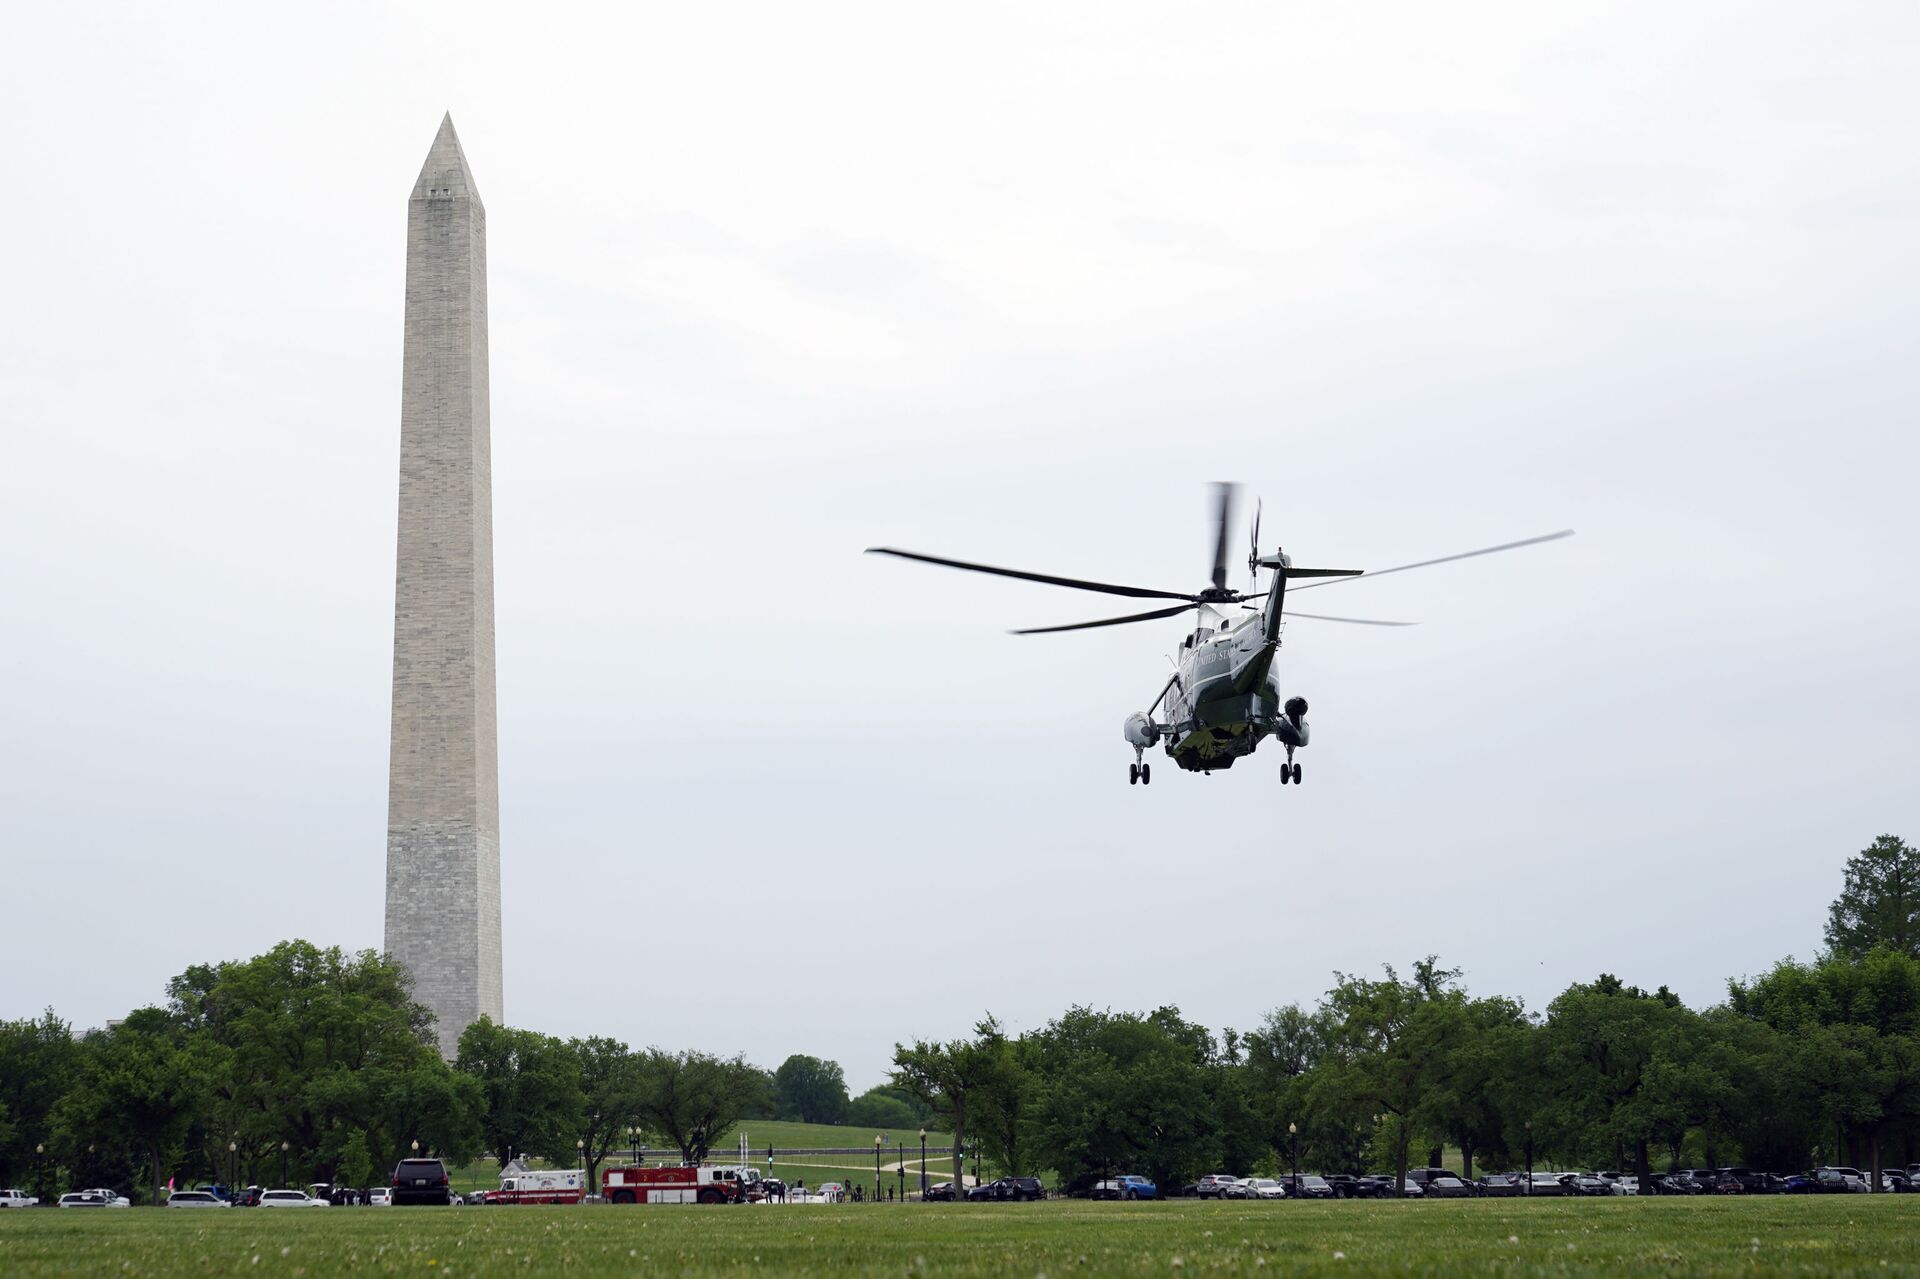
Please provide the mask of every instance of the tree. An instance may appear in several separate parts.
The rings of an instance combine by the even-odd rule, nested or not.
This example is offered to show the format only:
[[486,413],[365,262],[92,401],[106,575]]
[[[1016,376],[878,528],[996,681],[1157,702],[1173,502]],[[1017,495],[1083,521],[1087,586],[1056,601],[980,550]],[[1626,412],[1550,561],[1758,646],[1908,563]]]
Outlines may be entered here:
[[1451,1141],[1462,1152],[1462,1175],[1471,1181],[1476,1153],[1503,1149],[1510,1111],[1510,1080],[1525,1059],[1525,1045],[1530,1029],[1520,1004],[1502,997],[1474,999],[1446,997],[1431,1002],[1425,1014],[1435,1046],[1431,1061],[1433,1084],[1421,1104],[1421,1121],[1437,1136]]
[[503,1168],[517,1154],[534,1154],[571,1167],[582,1128],[584,1103],[581,1060],[564,1041],[537,1032],[501,1026],[484,1017],[462,1032],[455,1069],[477,1081],[482,1099],[481,1128],[498,1164]]
[[1171,1184],[1222,1160],[1250,1161],[1251,1155],[1239,1147],[1252,1133],[1237,1080],[1206,1029],[1185,1021],[1173,1007],[1144,1015],[1074,1008],[1031,1036],[1023,1046],[1037,1082],[1031,1104],[1034,1160],[1068,1178],[1122,1171],[1142,1171],[1161,1184]]
[[1411,980],[1401,981],[1391,966],[1384,967],[1385,980],[1336,974],[1337,983],[1323,1002],[1332,1030],[1332,1044],[1315,1083],[1322,1103],[1381,1114],[1396,1166],[1395,1197],[1403,1193],[1410,1145],[1423,1102],[1434,1081],[1428,1058],[1443,1048],[1455,1022],[1437,1007],[1450,996],[1457,971],[1440,969],[1434,956],[1416,962]]
[[1857,961],[1833,953],[1812,966],[1785,961],[1755,981],[1730,983],[1730,1007],[1738,1014],[1757,1018],[1793,1039],[1798,1090],[1836,1137],[1836,1146],[1853,1161],[1871,1165],[1874,1189],[1878,1189],[1882,1142],[1891,1125],[1911,1125],[1920,1115],[1920,960],[1888,946],[1879,946]]
[[841,1124],[846,1121],[850,1102],[843,1072],[839,1063],[796,1053],[786,1059],[774,1073],[775,1118],[818,1124]]
[[83,1050],[68,1026],[49,1009],[40,1018],[0,1022],[0,1185],[23,1184],[44,1170],[36,1165],[35,1147],[47,1143],[51,1136],[51,1114],[62,1093],[75,1076]]
[[1912,958],[1920,958],[1920,850],[1905,844],[1901,838],[1884,833],[1862,852],[1848,860],[1842,894],[1832,903],[1824,937],[1832,955],[1859,960],[1879,944]]
[[899,1090],[885,1086],[877,1086],[850,1101],[846,1122],[851,1126],[881,1130],[908,1130],[922,1126],[930,1114],[921,1106],[900,1096]]
[[113,1144],[139,1152],[149,1166],[149,1203],[159,1203],[163,1167],[169,1154],[184,1137],[205,1083],[181,1042],[180,1029],[163,1009],[150,1008],[133,1011],[120,1026],[90,1038],[92,1050],[85,1056],[79,1077],[55,1107],[54,1122],[59,1139],[77,1158],[82,1147]]
[[1540,1117],[1548,1136],[1566,1149],[1600,1157],[1618,1168],[1630,1148],[1644,1190],[1650,1175],[1649,1152],[1652,1141],[1688,1117],[1697,1040],[1693,1015],[1665,986],[1650,994],[1603,973],[1594,983],[1573,985],[1552,1002],[1540,1036],[1538,1074],[1551,1083]]
[[227,1141],[237,1141],[249,1162],[277,1167],[280,1142],[290,1143],[293,1167],[335,1179],[348,1135],[358,1129],[375,1161],[391,1166],[416,1140],[449,1157],[469,1152],[478,1138],[472,1111],[480,1093],[455,1078],[434,1045],[431,1013],[411,997],[406,971],[372,950],[353,954],[294,939],[252,959],[192,967],[168,983],[169,1011],[205,1082],[196,1162],[224,1174]]
[[627,1128],[640,1123],[642,1092],[641,1061],[626,1045],[604,1036],[570,1040],[568,1045],[578,1059],[582,1084],[584,1117],[582,1126],[588,1191],[592,1194],[599,1165],[626,1134]]
[[[1006,1039],[996,1019],[989,1015],[975,1025],[973,1038],[944,1042],[917,1041],[912,1045],[895,1044],[893,1083],[918,1097],[938,1113],[949,1117],[953,1129],[953,1185],[957,1191],[964,1183],[962,1170],[970,1104],[977,1090],[989,1082],[998,1068]],[[956,1193],[956,1202],[964,1197]]]
[[699,1163],[715,1142],[733,1127],[747,1110],[764,1100],[764,1073],[738,1056],[729,1059],[695,1051],[670,1053],[654,1048],[648,1050],[640,1062],[639,1115],[650,1128],[672,1140],[688,1163]]
[[357,1128],[350,1130],[341,1147],[337,1167],[337,1180],[342,1184],[354,1187],[367,1186],[373,1177],[373,1160],[368,1148],[364,1131]]

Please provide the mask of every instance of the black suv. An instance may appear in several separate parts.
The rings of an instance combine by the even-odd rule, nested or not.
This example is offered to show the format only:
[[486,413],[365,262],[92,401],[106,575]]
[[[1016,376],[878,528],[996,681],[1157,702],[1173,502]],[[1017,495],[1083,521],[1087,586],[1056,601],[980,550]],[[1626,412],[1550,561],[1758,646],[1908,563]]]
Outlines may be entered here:
[[448,1205],[452,1203],[449,1177],[443,1161],[437,1158],[409,1158],[400,1160],[391,1179],[391,1196],[393,1205],[420,1204]]
[[970,1201],[1015,1201],[1044,1199],[1046,1195],[1045,1189],[1036,1177],[1002,1177],[992,1182],[967,1189],[966,1199]]

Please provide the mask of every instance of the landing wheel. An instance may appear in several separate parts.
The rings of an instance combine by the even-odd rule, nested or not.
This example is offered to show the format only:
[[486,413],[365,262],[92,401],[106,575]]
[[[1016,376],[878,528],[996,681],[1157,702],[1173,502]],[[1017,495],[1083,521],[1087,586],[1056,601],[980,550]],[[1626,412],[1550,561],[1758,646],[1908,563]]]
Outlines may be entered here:
[[1292,773],[1291,766],[1287,765],[1283,765],[1280,781],[1283,785],[1291,783],[1292,778]]
[[1130,784],[1138,784],[1140,780],[1140,765],[1129,765],[1129,778]]
[[1301,780],[1301,765],[1297,763],[1293,763],[1290,770],[1292,780],[1294,784],[1300,784]]
[[1150,784],[1151,777],[1150,764],[1143,763],[1139,765],[1140,782],[1143,784]]

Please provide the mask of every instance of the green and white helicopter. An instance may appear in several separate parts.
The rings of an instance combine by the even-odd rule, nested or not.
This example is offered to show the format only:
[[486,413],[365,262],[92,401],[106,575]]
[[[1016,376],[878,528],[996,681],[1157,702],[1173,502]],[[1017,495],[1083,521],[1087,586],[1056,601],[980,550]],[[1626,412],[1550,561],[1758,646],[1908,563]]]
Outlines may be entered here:
[[1273,573],[1266,590],[1234,591],[1227,586],[1228,542],[1236,486],[1216,484],[1216,535],[1210,585],[1196,592],[1167,591],[1008,569],[885,547],[870,547],[867,552],[971,571],[1132,598],[1179,601],[1171,605],[1120,617],[1012,631],[1017,635],[1047,634],[1150,621],[1198,611],[1197,626],[1182,639],[1175,670],[1147,710],[1126,717],[1122,735],[1137,757],[1129,767],[1130,784],[1150,784],[1151,770],[1144,752],[1159,744],[1181,769],[1205,774],[1230,767],[1271,736],[1285,748],[1287,758],[1281,769],[1281,783],[1301,783],[1302,770],[1293,753],[1309,744],[1308,701],[1297,695],[1283,701],[1274,669],[1285,618],[1402,628],[1416,623],[1307,613],[1290,608],[1289,595],[1366,576],[1375,577],[1530,546],[1571,536],[1572,529],[1375,571],[1297,567],[1278,546],[1266,556],[1259,549],[1259,510],[1253,520],[1248,568],[1256,587],[1261,569]]

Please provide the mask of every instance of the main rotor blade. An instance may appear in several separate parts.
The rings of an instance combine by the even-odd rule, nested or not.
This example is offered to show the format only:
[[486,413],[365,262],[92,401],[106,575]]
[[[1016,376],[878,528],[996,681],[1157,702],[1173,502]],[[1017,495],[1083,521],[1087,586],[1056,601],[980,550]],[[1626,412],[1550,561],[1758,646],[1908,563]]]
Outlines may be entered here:
[[1414,622],[1367,619],[1324,615],[1284,610],[1283,616],[1289,618],[1297,617],[1343,623],[1391,627],[1407,627],[1419,625]]
[[1215,551],[1212,566],[1211,579],[1215,590],[1225,590],[1227,578],[1228,537],[1235,486],[1230,483],[1221,482],[1215,484],[1217,530]]
[[1194,605],[1183,604],[1168,608],[1132,615],[1072,624],[1016,630],[1009,633],[1016,635],[1051,633],[1089,629],[1171,617],[1190,610]]
[[1344,581],[1365,580],[1385,575],[1544,543],[1572,536],[1575,530],[1568,529],[1549,534],[1415,563],[1365,573],[1360,577],[1348,577],[1307,583],[1297,587],[1289,587],[1289,593],[1335,584]]
[[1197,598],[1193,593],[1171,592],[1041,574],[937,557],[887,547],[869,547],[865,553],[888,555],[937,565],[1084,590],[1144,599],[1172,599],[1193,602]]
[[1256,513],[1250,533],[1250,553],[1248,563],[1251,583],[1257,584],[1257,571],[1259,556],[1259,533],[1263,508],[1263,499],[1256,498]]

